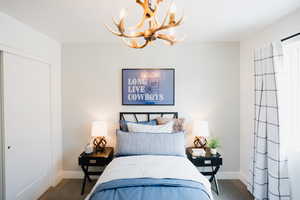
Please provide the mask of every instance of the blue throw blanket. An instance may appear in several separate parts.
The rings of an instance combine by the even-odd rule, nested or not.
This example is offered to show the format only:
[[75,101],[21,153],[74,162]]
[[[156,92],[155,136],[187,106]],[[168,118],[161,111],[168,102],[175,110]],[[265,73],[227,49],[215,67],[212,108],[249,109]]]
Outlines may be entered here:
[[194,182],[194,181],[174,179],[164,179],[142,178],[136,179],[123,179],[115,180],[105,183],[98,185],[93,193],[90,198],[90,200],[211,200],[209,194],[201,183]]

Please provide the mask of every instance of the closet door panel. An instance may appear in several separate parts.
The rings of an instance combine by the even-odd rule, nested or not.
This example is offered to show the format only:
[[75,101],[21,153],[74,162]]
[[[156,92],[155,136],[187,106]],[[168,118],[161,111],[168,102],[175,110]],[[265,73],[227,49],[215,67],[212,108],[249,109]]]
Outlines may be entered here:
[[3,77],[4,87],[3,91],[4,107],[4,126],[6,150],[5,157],[6,162],[5,166],[6,200],[23,199],[37,199],[50,185],[50,179],[49,174],[50,168],[51,150],[50,146],[51,142],[50,117],[50,70],[49,65],[33,60],[7,53],[3,53]]

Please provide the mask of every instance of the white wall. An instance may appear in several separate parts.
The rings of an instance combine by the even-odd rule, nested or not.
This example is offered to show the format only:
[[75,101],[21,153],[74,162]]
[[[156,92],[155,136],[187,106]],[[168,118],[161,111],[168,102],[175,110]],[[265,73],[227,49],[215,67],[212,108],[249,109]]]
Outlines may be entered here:
[[5,51],[12,52],[23,55],[33,57],[47,63],[51,64],[51,78],[52,102],[51,100],[52,108],[52,126],[53,136],[52,141],[54,145],[53,148],[53,160],[55,164],[53,171],[53,184],[56,184],[60,179],[62,167],[62,151],[61,128],[61,47],[59,43],[40,33],[34,30],[30,27],[26,25],[21,23],[13,18],[6,15],[0,12],[0,51]]
[[[239,171],[239,43],[230,43],[182,44],[172,47],[166,46],[152,47],[141,50],[130,49],[124,46],[120,40],[120,44],[112,45],[87,45],[73,44],[63,45],[63,68],[62,72],[63,96],[63,132],[64,170],[78,170],[77,158],[89,140],[90,123],[94,120],[107,120],[109,124],[109,145],[114,145],[114,135],[118,122],[119,112],[124,111],[178,111],[180,116],[186,117],[189,123],[195,118],[208,120],[212,134],[221,139],[224,162],[222,170],[230,174]],[[130,67],[174,67],[176,71],[176,105],[166,107],[128,106],[121,106],[121,69]],[[192,135],[189,134],[189,144],[191,144]]]
[[[274,41],[280,41],[281,39],[294,34],[300,32],[300,11],[297,11],[265,29],[265,30],[260,32],[245,40],[241,41],[240,48],[240,53],[241,57],[240,62],[240,107],[241,105],[240,114],[240,142],[241,150],[240,154],[241,168],[241,173],[244,180],[248,178],[249,166],[251,151],[250,142],[253,136],[254,124],[253,120],[254,118],[254,77],[253,54],[254,48],[264,47],[265,45]],[[296,170],[291,172],[292,178],[298,177],[298,183],[293,183],[293,187],[299,186],[300,184],[299,180],[300,174]],[[293,192],[294,191],[298,198],[294,199],[300,199],[300,191],[294,188]],[[295,169],[300,168],[300,163],[298,163]]]

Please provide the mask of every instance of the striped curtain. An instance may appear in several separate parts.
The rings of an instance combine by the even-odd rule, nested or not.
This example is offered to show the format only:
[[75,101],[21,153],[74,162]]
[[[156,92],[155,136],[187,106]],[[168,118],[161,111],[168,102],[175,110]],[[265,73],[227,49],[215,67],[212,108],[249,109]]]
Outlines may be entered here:
[[279,100],[278,79],[280,79],[279,72],[283,66],[283,56],[281,44],[272,44],[267,47],[255,50],[254,62],[255,64],[255,120],[253,146],[253,152],[250,170],[250,176],[248,190],[252,193],[256,200],[287,200],[291,199],[290,194],[290,187],[288,173],[287,159],[285,155],[285,149],[283,143],[285,133],[281,131],[280,115],[279,110],[280,105]]

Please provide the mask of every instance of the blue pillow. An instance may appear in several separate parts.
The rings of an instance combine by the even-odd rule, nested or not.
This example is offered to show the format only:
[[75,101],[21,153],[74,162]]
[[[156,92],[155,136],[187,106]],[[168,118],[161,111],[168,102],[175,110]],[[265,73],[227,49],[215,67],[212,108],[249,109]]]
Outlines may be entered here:
[[179,156],[185,156],[185,136],[184,132],[172,133],[137,133],[125,132],[119,130],[118,129],[116,133],[117,137],[117,156],[145,155],[158,155]]
[[135,122],[123,120],[120,120],[120,129],[123,131],[128,132],[128,128],[127,123],[134,123],[148,125],[157,125],[157,121],[155,119],[153,120],[147,121]]

